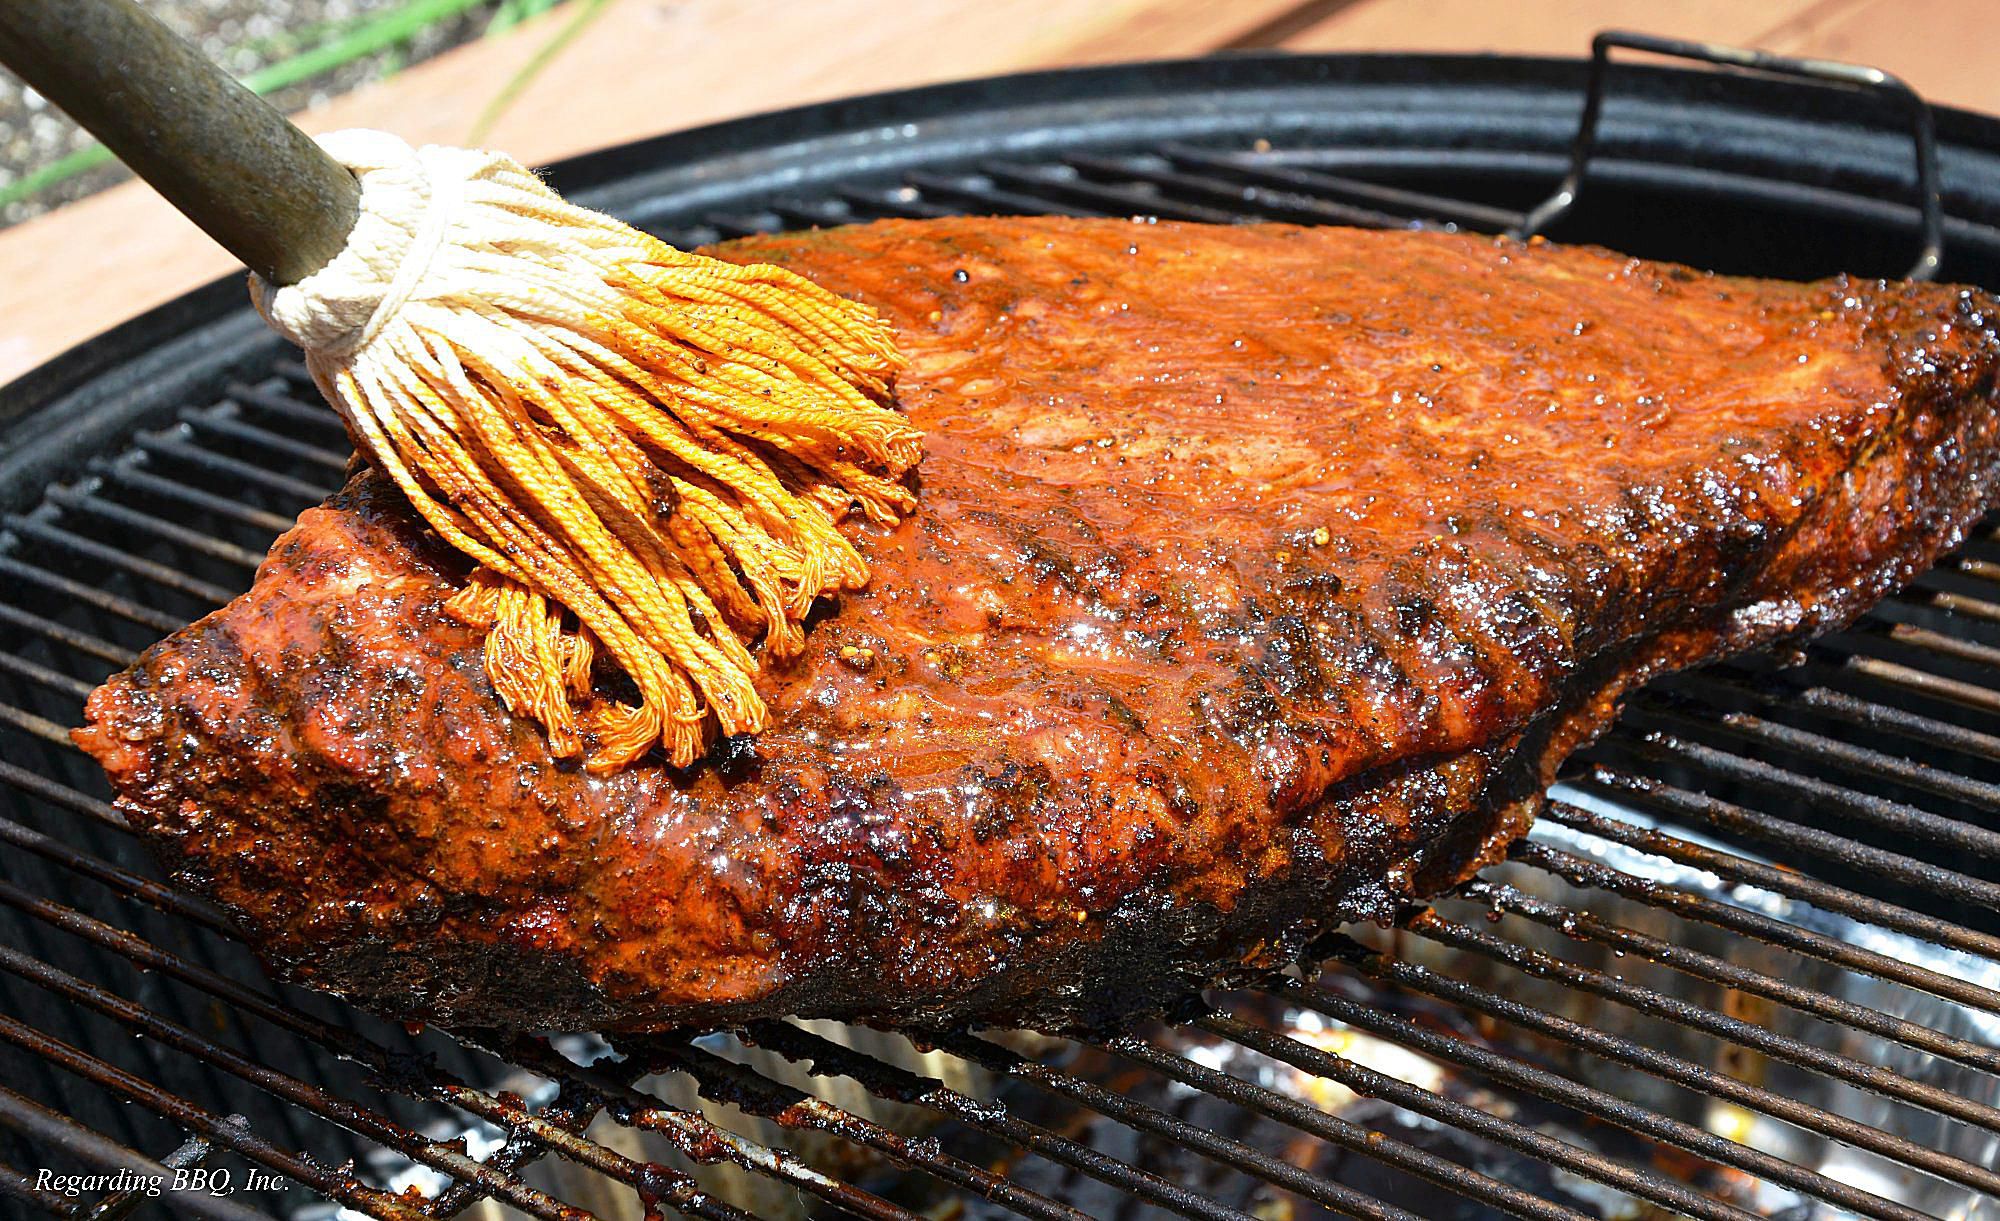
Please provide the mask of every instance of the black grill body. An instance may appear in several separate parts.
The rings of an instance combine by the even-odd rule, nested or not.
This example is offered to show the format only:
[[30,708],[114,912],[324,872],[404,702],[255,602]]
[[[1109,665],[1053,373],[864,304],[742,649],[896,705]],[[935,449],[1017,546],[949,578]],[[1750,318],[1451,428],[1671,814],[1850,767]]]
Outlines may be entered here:
[[[1853,629],[1792,658],[1747,661],[1676,678],[1639,694],[1614,733],[1580,759],[1515,859],[1402,929],[1351,929],[1322,946],[1327,965],[1225,997],[1189,1023],[1089,1042],[944,1030],[915,1037],[790,1022],[688,1038],[526,1040],[403,1029],[268,979],[213,911],[165,886],[104,801],[103,779],[63,739],[89,689],[143,646],[244,589],[271,538],[339,483],[348,448],[290,352],[262,329],[231,280],[132,321],[0,394],[0,1207],[106,1217],[164,1204],[192,1215],[328,1215],[336,1202],[383,1216],[487,1213],[1078,1217],[1989,1217],[2000,1206],[2000,546],[1990,528]],[[865,98],[717,125],[567,162],[551,171],[558,188],[686,245],[752,232],[898,216],[1020,212],[1513,229],[1563,180],[1591,74],[1585,62],[1469,58],[1248,56],[1012,77]],[[1547,233],[1735,273],[1902,275],[1924,245],[1924,188],[1904,98],[1892,90],[1624,65],[1604,74],[1602,119],[1576,197]],[[2000,122],[1947,111],[1936,115],[1939,277],[2000,288]],[[181,1169],[228,1173],[231,1192],[150,1197],[130,1186]],[[129,1175],[67,1195],[38,1169]]]

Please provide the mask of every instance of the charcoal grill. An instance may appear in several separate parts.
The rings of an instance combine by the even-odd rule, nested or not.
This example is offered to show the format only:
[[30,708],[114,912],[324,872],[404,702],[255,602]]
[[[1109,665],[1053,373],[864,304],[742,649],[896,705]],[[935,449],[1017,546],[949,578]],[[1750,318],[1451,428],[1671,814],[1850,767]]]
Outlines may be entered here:
[[[1536,830],[1503,865],[1399,929],[1349,929],[1318,946],[1326,965],[1223,996],[1187,1024],[1090,1041],[940,1030],[913,1037],[783,1021],[695,1037],[525,1039],[405,1029],[267,979],[215,911],[160,882],[65,735],[90,687],[148,643],[243,590],[271,538],[338,484],[348,455],[337,423],[229,281],[143,316],[14,384],[0,412],[0,1199],[29,1212],[101,1218],[164,1205],[192,1215],[534,1216],[1189,1217],[1992,1217],[2000,1212],[2000,542],[1991,527],[1852,629],[1788,659],[1716,666],[1642,691],[1612,734],[1577,761]],[[560,188],[685,245],[782,228],[964,212],[1069,213],[1534,231],[1732,272],[1941,276],[2000,288],[2000,121],[1927,108],[1883,74],[1634,37],[1603,37],[1592,60],[1249,56],[1022,76],[863,98],[718,125],[575,160],[552,171]],[[1619,45],[1755,72],[1630,64]],[[149,1197],[144,1176],[179,1171],[191,1190]]]

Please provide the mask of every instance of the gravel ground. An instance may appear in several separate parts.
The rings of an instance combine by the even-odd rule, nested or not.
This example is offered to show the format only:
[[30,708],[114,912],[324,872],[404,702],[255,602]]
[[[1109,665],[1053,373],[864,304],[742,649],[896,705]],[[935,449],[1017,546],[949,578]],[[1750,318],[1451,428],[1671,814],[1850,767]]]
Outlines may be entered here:
[[[410,0],[147,0],[147,8],[239,77],[291,57],[320,43],[359,16],[403,7]],[[89,136],[16,78],[0,68],[0,189],[92,142]],[[351,62],[319,77],[269,96],[286,111],[302,109],[478,36],[491,18],[490,5],[428,27],[400,48]],[[0,208],[0,228],[10,225],[129,177],[113,163],[79,174],[26,200]]]

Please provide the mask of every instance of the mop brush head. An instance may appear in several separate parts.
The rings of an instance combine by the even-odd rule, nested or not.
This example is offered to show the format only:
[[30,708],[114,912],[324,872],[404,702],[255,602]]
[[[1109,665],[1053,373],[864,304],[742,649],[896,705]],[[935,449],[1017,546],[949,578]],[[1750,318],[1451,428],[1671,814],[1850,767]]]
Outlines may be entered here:
[[[676,767],[696,761],[716,734],[756,733],[769,714],[753,683],[761,658],[796,654],[804,645],[803,621],[819,597],[866,583],[867,565],[836,524],[853,511],[888,524],[915,507],[902,476],[921,458],[921,435],[889,402],[901,361],[888,324],[871,310],[773,265],[738,265],[678,250],[611,217],[568,203],[512,158],[479,150],[411,146],[385,133],[351,130],[320,141],[361,183],[361,214],[343,252],[317,273],[286,287],[252,277],[252,298],[270,325],[301,346],[319,390],[343,416],[359,452],[392,478],[437,533],[476,564],[451,612],[486,631],[485,670],[507,708],[544,726],[552,752],[602,772],[620,768],[659,745]],[[594,670],[622,671],[637,699],[601,697]]]

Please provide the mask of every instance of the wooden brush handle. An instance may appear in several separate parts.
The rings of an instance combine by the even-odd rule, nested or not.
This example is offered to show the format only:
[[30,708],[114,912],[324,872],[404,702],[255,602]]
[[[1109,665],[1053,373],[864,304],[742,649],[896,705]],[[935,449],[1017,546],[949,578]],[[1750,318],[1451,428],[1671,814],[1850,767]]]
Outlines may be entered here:
[[358,214],[359,188],[354,176],[274,108],[232,78],[131,0],[0,0],[0,61],[102,141],[128,166],[249,268],[276,284],[292,284],[322,267],[341,250]]

